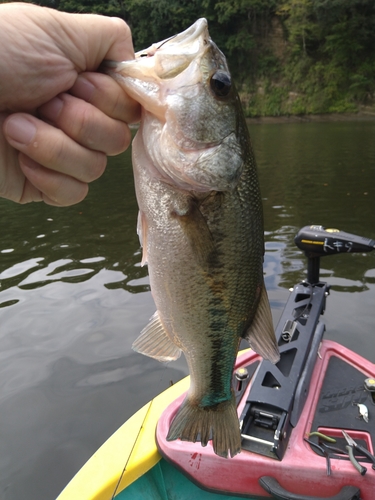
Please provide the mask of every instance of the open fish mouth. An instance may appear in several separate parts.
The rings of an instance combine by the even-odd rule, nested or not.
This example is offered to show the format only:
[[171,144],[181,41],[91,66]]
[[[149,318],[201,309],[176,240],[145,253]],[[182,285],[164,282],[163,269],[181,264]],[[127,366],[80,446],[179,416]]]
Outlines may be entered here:
[[190,27],[181,33],[177,34],[157,43],[153,44],[147,49],[139,51],[135,55],[135,59],[146,57],[153,57],[158,51],[162,50],[164,57],[168,55],[174,57],[177,55],[184,55],[189,62],[195,58],[198,53],[202,50],[202,45],[208,45],[210,38],[206,19],[202,18],[198,20]]
[[135,59],[118,63],[110,61],[104,62],[104,67],[115,72],[120,72],[128,77],[146,80],[162,80],[173,78],[182,72],[198,57],[202,56],[213,43],[210,38],[206,19],[201,18],[183,32],[159,42],[153,44],[148,48],[140,51],[135,54]]

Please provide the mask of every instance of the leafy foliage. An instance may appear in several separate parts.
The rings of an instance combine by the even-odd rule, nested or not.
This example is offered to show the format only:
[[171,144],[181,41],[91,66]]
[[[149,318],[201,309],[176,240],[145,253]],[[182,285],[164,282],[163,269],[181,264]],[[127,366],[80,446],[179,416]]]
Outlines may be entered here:
[[69,12],[92,12],[106,15],[122,17],[131,26],[136,51],[183,30],[200,17],[206,17],[209,22],[211,36],[227,56],[233,74],[238,84],[249,115],[273,115],[356,111],[360,105],[373,105],[375,100],[375,60],[374,56],[375,38],[375,2],[370,0],[151,0],[42,0],[33,2]]

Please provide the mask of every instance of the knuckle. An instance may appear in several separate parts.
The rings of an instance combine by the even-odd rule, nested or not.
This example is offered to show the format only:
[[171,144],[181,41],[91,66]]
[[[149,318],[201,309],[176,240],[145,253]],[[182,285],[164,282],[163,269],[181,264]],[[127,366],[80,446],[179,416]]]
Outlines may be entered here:
[[123,100],[123,94],[121,89],[115,81],[116,87],[116,92],[112,92],[111,98],[108,102],[108,106],[109,106],[108,112],[110,116],[117,116],[118,114],[123,112],[124,105]]
[[117,17],[112,17],[114,18],[111,18],[113,25],[114,29],[116,29],[123,37],[127,39],[130,35],[131,37],[131,32],[130,28],[126,22],[122,19]]
[[83,144],[88,144],[86,145],[90,147],[94,146],[93,131],[93,121],[92,110],[90,105],[83,104],[83,105],[76,109],[74,115],[76,116],[72,117],[69,134],[71,137]]
[[91,182],[97,179],[104,173],[107,163],[107,158],[105,154],[101,152],[92,152],[93,159],[88,169],[86,170],[84,182]]
[[54,184],[52,185],[42,193],[42,198],[45,203],[50,205],[57,206],[70,206],[78,203],[82,201],[86,196],[88,192],[88,188],[87,184],[77,181],[70,182],[67,187],[65,178],[60,180],[56,180]]
[[67,148],[66,141],[62,138],[56,138],[56,140],[50,142],[50,147],[46,148],[43,148],[45,152],[45,158],[42,163],[47,167],[65,163],[67,152]]
[[[53,185],[49,186],[49,188],[45,190],[47,192],[42,192],[42,198],[44,202],[58,206],[63,206],[64,204],[63,197],[61,193],[62,189],[61,183],[56,183]],[[71,194],[69,194],[70,198]]]
[[126,124],[123,124],[121,138],[122,138],[122,142],[120,148],[118,149],[118,153],[120,153],[126,150],[130,146],[132,138],[132,136],[131,132],[129,128]]
[[64,113],[60,123],[59,124],[64,132],[75,141],[83,145],[87,145],[89,147],[93,147],[95,144],[94,134],[95,126],[95,109],[92,104],[65,94],[64,99]]
[[116,122],[113,130],[112,139],[110,145],[108,142],[108,147],[106,151],[106,154],[113,156],[121,153],[125,151],[129,146],[131,142],[131,133],[129,127],[125,123],[121,122]]

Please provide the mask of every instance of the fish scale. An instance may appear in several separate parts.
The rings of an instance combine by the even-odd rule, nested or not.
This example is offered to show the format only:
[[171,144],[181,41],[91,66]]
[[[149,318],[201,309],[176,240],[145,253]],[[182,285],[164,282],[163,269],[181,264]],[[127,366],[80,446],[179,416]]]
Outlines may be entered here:
[[133,143],[133,164],[137,199],[140,211],[138,230],[143,248],[143,261],[148,263],[151,288],[157,311],[133,345],[135,350],[164,362],[176,359],[183,350],[187,360],[191,382],[187,396],[173,420],[167,438],[194,441],[200,440],[204,447],[211,438],[214,452],[223,457],[233,456],[240,451],[240,432],[231,382],[233,369],[241,338],[246,338],[257,352],[276,363],[279,358],[269,305],[264,285],[262,264],[264,250],[262,208],[255,162],[239,98],[232,82],[225,58],[209,36],[206,20],[201,19],[183,33],[138,53],[135,60],[112,65],[109,72],[131,96],[143,105],[141,124]]

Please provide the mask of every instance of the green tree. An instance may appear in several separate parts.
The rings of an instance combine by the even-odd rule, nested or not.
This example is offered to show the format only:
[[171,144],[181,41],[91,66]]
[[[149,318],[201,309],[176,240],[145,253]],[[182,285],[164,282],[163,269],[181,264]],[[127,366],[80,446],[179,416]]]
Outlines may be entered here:
[[139,50],[184,30],[200,17],[208,18],[211,37],[225,54],[244,100],[249,104],[248,113],[255,114],[315,113],[356,110],[359,104],[372,104],[375,99],[375,60],[374,56],[375,38],[375,1],[370,0],[107,0],[34,0],[39,4],[69,12],[89,12],[120,17],[126,20],[131,27],[135,49]]

